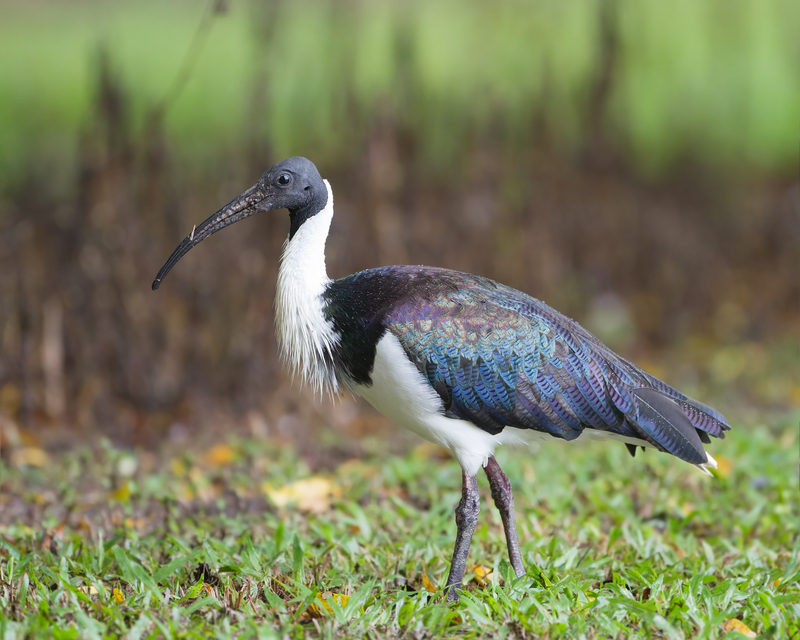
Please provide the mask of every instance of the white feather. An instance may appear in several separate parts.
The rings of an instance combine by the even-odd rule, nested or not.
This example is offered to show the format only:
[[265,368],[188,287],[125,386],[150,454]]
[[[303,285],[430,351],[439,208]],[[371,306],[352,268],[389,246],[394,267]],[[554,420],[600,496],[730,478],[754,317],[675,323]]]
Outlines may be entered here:
[[276,332],[282,359],[287,365],[293,376],[299,375],[319,393],[327,391],[333,394],[339,391],[332,356],[333,348],[338,339],[331,322],[324,316],[322,295],[330,280],[327,275],[325,261],[325,244],[333,215],[333,194],[329,182],[324,180],[329,196],[324,209],[304,222],[292,238],[288,239],[284,247],[279,270],[275,303],[276,311]]

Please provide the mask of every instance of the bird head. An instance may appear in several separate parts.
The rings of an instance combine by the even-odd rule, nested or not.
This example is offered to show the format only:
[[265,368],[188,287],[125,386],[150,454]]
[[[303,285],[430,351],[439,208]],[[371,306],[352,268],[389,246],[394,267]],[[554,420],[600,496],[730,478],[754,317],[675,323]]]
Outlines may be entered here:
[[171,269],[187,252],[206,238],[224,228],[256,213],[273,210],[288,209],[290,216],[290,239],[304,222],[321,211],[326,206],[328,198],[328,190],[315,165],[304,157],[293,157],[275,164],[263,174],[257,183],[198,225],[194,227],[190,235],[184,238],[162,267],[152,284],[152,289],[156,290]]

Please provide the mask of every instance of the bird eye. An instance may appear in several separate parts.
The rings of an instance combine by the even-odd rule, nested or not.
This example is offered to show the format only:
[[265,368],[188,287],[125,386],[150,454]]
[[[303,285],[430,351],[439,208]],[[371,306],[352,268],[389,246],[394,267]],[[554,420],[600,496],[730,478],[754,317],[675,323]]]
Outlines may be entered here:
[[291,183],[292,179],[291,174],[287,173],[283,173],[278,176],[277,181],[278,185],[285,186]]

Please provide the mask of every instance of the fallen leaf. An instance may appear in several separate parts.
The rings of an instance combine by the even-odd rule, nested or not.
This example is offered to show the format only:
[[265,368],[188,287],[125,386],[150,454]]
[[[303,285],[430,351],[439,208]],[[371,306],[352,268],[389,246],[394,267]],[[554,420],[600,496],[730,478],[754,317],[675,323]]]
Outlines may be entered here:
[[474,578],[480,586],[485,586],[491,582],[492,569],[483,566],[477,565],[473,565],[471,569],[475,577]]
[[235,458],[235,452],[233,448],[226,444],[217,444],[207,451],[203,458],[203,463],[207,466],[224,466],[232,463]]
[[127,481],[122,483],[119,487],[112,492],[110,498],[116,501],[125,502],[130,499],[131,493],[130,483]]
[[279,508],[284,508],[293,503],[299,511],[310,513],[321,513],[329,509],[332,499],[342,496],[342,489],[329,479],[321,477],[311,477],[294,482],[277,489],[265,484],[263,488],[270,500]]
[[188,471],[187,466],[183,460],[179,458],[173,458],[169,464],[170,469],[173,475],[180,476],[184,476]]
[[758,635],[754,632],[741,621],[734,618],[728,620],[722,624],[722,629],[723,633],[727,633],[733,631],[737,632],[749,638],[754,638]]
[[36,447],[39,448],[40,446],[40,438],[38,434],[28,429],[19,426],[19,443],[24,446]]
[[140,518],[129,518],[131,517],[123,519],[123,524],[126,528],[131,529],[142,530],[146,527],[147,523],[146,519]]
[[715,459],[717,463],[717,468],[714,474],[722,478],[727,478],[730,474],[733,469],[733,464],[731,460],[723,456],[717,455]]
[[81,531],[86,532],[92,532],[92,525],[90,521],[85,517],[81,517],[78,521],[77,526]]
[[349,598],[347,595],[333,593],[325,591],[327,592],[318,593],[316,597],[316,601],[311,603],[309,607],[309,613],[314,617],[321,617],[325,615],[325,613],[333,613],[334,610],[330,603],[332,601],[338,603],[342,608],[346,605]]
[[424,571],[422,575],[422,580],[425,590],[431,593],[435,593],[437,590],[433,583],[429,579]]
[[115,587],[112,591],[112,595],[114,602],[118,605],[124,603],[125,597],[122,591]]
[[50,459],[47,453],[42,449],[35,447],[23,447],[13,452],[11,457],[12,465],[17,466],[27,466],[44,467],[50,464]]

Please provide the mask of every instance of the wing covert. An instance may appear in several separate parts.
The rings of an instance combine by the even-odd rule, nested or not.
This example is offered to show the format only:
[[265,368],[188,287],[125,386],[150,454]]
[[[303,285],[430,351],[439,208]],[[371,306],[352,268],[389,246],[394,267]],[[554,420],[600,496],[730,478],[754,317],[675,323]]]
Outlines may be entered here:
[[575,439],[586,426],[608,430],[619,425],[621,415],[608,396],[602,366],[583,339],[558,322],[547,317],[548,307],[514,290],[481,279],[457,290],[437,291],[426,300],[412,299],[395,309],[387,320],[387,328],[397,336],[406,352],[442,399],[448,415],[470,421],[491,433],[498,433],[506,426],[535,429],[566,439]]

